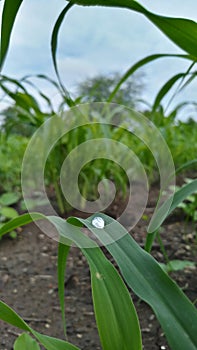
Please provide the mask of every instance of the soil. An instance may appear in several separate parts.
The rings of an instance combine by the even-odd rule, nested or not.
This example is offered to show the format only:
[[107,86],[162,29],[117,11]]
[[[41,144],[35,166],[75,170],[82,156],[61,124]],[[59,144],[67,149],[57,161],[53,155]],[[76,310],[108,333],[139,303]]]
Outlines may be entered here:
[[[64,339],[58,298],[57,283],[57,243],[42,233],[35,224],[30,224],[21,230],[16,239],[11,239],[7,234],[0,242],[0,298],[13,308],[35,329],[49,335]],[[68,259],[67,272],[65,279],[65,295],[67,326],[68,340],[83,350],[97,350],[101,349],[94,316],[92,302],[89,270],[85,259],[77,248],[72,248]],[[192,222],[185,222],[182,212],[177,211],[164,223],[161,234],[169,259],[175,259],[195,261],[197,248],[196,227]],[[155,316],[149,306],[140,300],[130,291],[137,310],[141,326],[144,350],[170,349]],[[184,291],[191,301],[195,302],[197,295],[197,276],[196,269],[191,267],[184,270],[171,273],[171,277],[175,279],[178,284]],[[0,350],[13,350],[13,344],[20,330],[0,321]],[[147,220],[141,219],[131,233],[138,243],[143,246],[145,239]],[[150,193],[148,205],[145,214],[150,216],[158,194],[158,188],[154,186]],[[114,217],[118,216],[125,204],[116,201],[110,208],[107,213]],[[153,255],[159,262],[163,262],[163,255],[157,242],[153,246]]]

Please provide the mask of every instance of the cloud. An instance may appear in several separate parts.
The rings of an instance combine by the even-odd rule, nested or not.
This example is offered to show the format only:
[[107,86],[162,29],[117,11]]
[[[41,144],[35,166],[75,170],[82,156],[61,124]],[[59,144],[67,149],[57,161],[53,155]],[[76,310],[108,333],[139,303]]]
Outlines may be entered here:
[[[61,29],[58,44],[58,66],[63,80],[68,88],[73,89],[77,82],[99,73],[107,73],[113,71],[123,72],[140,59],[150,54],[169,52],[182,52],[152,24],[141,15],[128,10],[116,9],[83,7],[75,6],[67,15]],[[50,38],[53,26],[60,12],[65,6],[64,0],[46,2],[46,0],[27,1],[23,2],[14,27],[9,54],[7,58],[3,73],[17,77],[27,74],[44,73],[54,78],[54,70],[52,64],[50,49]],[[188,63],[179,60],[167,59],[149,64],[144,70],[147,75],[147,88],[145,92],[145,97],[152,101],[157,91],[171,75],[187,69]],[[187,3],[180,3],[180,0],[174,0],[170,2],[146,0],[142,0],[143,5],[154,12],[179,17],[187,17],[195,19],[197,12],[197,3],[193,0],[187,0]],[[188,97],[196,98],[197,83],[193,83],[192,89]]]

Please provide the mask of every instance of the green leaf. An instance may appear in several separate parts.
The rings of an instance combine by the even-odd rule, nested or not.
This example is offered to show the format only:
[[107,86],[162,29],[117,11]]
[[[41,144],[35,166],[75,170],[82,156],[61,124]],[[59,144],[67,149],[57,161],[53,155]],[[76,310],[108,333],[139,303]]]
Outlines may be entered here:
[[53,29],[51,40],[51,49],[53,62],[55,69],[57,75],[59,75],[57,67],[56,55],[57,49],[58,36],[61,25],[66,15],[69,10],[73,5],[71,2],[69,2],[62,11],[59,16],[57,20]]
[[41,219],[45,219],[46,217],[39,213],[30,213],[32,214],[27,213],[29,214],[24,214],[17,217],[11,220],[0,227],[0,237],[1,237],[7,233],[10,232],[18,227],[24,226],[25,225],[33,221],[39,220]]
[[6,193],[4,193],[4,194],[0,196],[0,205],[7,206],[17,203],[19,199],[20,198],[18,194],[10,192]]
[[9,207],[4,207],[0,209],[0,214],[6,218],[13,219],[17,217],[18,216],[18,212],[13,208]]
[[[82,233],[79,227],[73,226],[61,218],[50,216],[48,218],[56,227],[61,236],[61,243],[63,243],[65,238],[68,239],[72,239],[74,243],[80,247],[88,246],[90,248],[80,248],[86,257],[91,270],[92,293],[95,313],[98,329],[103,350],[127,350],[128,348],[134,350],[140,350],[142,347],[140,330],[137,315],[129,293],[120,276],[114,267],[104,255],[101,250],[97,245]],[[75,222],[74,218],[71,222]]]
[[[19,315],[7,305],[4,302],[0,301],[0,319],[22,330],[31,332],[47,350],[79,350],[79,348],[65,341],[50,337],[47,336],[39,333],[35,331],[25,323]],[[29,350],[29,346],[28,349]]]
[[40,347],[36,341],[30,336],[26,333],[22,333],[17,339],[14,344],[14,350],[40,350]]
[[37,338],[42,345],[48,350],[80,350],[79,348],[73,345],[66,341],[60,339],[54,338],[44,335],[32,330],[33,335]]
[[197,23],[191,20],[179,18],[175,18],[157,15],[149,11],[139,3],[133,0],[79,0],[75,1],[71,0],[70,2],[80,5],[87,6],[98,6],[96,5],[111,7],[115,7],[126,8],[137,12],[143,14],[147,18],[155,25],[171,40],[178,46],[196,58],[197,58],[197,44],[196,46],[197,38]]
[[2,18],[1,33],[1,37],[0,56],[0,69],[1,71],[6,56],[10,40],[11,33],[16,17],[18,11],[23,0],[5,0],[4,3]]
[[17,315],[18,314],[7,305],[4,302],[0,301],[0,319],[16,327],[25,331],[31,331],[30,327],[23,321],[21,317]]
[[195,267],[195,263],[191,261],[183,260],[172,260],[168,262],[170,263],[164,264],[160,263],[160,265],[164,271],[168,273],[174,271],[183,270],[188,267]]
[[[153,234],[152,231],[152,226],[157,226],[157,222],[160,222],[160,227],[166,218],[166,217],[170,215],[174,209],[176,209],[180,203],[184,201],[185,199],[196,191],[197,191],[197,179],[196,179],[191,182],[183,186],[177,191],[176,191],[174,195],[168,198],[158,210],[156,214],[153,219],[150,223],[148,229],[148,236]],[[169,203],[171,203],[170,209],[166,212],[166,207],[170,208],[169,207]],[[149,237],[147,237],[148,241]],[[147,241],[146,244],[147,246]]]
[[140,60],[129,68],[126,72],[121,78],[119,82],[117,84],[114,89],[111,93],[108,99],[108,102],[112,102],[113,99],[119,89],[124,82],[133,74],[140,68],[149,63],[158,59],[162,58],[166,58],[170,57],[187,59],[189,60],[193,60],[192,56],[188,55],[167,54],[152,54],[154,55],[150,55]]
[[[172,350],[183,350],[187,349],[194,350],[197,348],[197,340],[196,336],[197,322],[197,311],[194,306],[172,279],[163,271],[155,259],[141,248],[118,222],[111,218],[100,213],[96,214],[102,217],[106,224],[104,229],[100,230],[93,227],[91,223],[92,217],[85,220],[77,219],[86,225],[105,246],[117,263],[124,278],[127,283],[139,297],[150,305],[154,311],[164,331]],[[114,237],[123,237],[114,242]],[[112,243],[107,245],[105,244],[111,240]]]
[[156,97],[152,108],[153,112],[159,107],[161,101],[169,91],[172,87],[177,81],[185,76],[185,73],[179,73],[168,80],[161,89],[158,93]]

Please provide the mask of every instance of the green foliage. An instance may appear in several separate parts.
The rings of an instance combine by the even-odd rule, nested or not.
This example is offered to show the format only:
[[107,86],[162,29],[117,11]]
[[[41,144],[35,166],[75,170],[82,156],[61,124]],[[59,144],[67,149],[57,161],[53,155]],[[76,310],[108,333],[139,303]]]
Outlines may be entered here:
[[10,192],[14,191],[19,192],[21,187],[20,176],[21,171],[22,161],[26,147],[28,143],[28,138],[21,136],[12,134],[6,137],[4,133],[0,132],[0,162],[1,166],[0,173],[0,180],[1,186],[0,184],[1,191]]
[[[197,221],[197,190],[190,195],[182,202],[177,206],[182,209],[185,214],[186,214],[188,218],[191,218],[193,222]],[[185,182],[188,184],[192,183],[193,180],[188,178],[185,178]],[[176,186],[176,190],[178,190],[181,188],[178,186]],[[184,185],[183,186],[184,188]]]
[[[150,252],[155,238],[156,237],[158,228],[162,225],[167,216],[171,214],[173,210],[179,206],[188,196],[193,195],[197,190],[197,181],[196,179],[183,186],[177,191],[176,190],[175,194],[168,198],[168,200],[162,204],[162,205],[153,217],[150,222],[147,231],[147,236],[146,240],[145,249],[148,252]],[[170,202],[170,210],[166,211],[166,204]],[[156,226],[157,227],[156,231],[152,231],[152,227]]]
[[[13,219],[17,217],[18,215],[18,213],[14,208],[10,207],[12,205],[17,203],[19,199],[19,195],[15,193],[5,193],[0,196],[0,227],[2,227],[5,222],[11,219]],[[16,238],[17,233],[15,232],[17,231],[12,230],[9,234],[11,238]],[[1,239],[1,235],[0,237]]]

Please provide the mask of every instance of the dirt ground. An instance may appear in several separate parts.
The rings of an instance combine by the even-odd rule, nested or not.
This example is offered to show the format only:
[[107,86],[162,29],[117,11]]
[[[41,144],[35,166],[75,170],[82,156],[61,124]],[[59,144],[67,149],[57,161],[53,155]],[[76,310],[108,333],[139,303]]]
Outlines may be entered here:
[[[57,243],[42,233],[35,224],[31,224],[22,229],[15,240],[5,236],[0,242],[0,296],[2,300],[12,307],[35,329],[46,334],[64,339],[58,298],[57,283]],[[85,259],[77,248],[72,248],[68,259],[67,272],[65,279],[65,295],[67,326],[68,340],[83,350],[97,350],[101,349],[94,316],[91,295],[90,276],[88,267]],[[197,245],[196,228],[193,223],[185,223],[183,213],[176,212],[164,223],[161,234],[169,259],[196,260]],[[165,337],[151,309],[139,299],[131,292],[139,317],[143,340],[144,350],[169,350]],[[187,268],[183,271],[178,271],[171,274],[193,303],[197,297],[197,274],[195,268]],[[0,321],[0,350],[13,350],[13,343],[20,331]],[[141,219],[131,233],[138,243],[143,246],[145,239],[146,220]],[[153,188],[150,194],[149,203],[145,213],[149,216],[154,201],[157,197],[158,192],[157,188]],[[153,248],[153,255],[158,261],[163,262],[163,256],[159,246],[156,241]],[[121,204],[116,202],[107,213],[115,217],[121,209]]]

